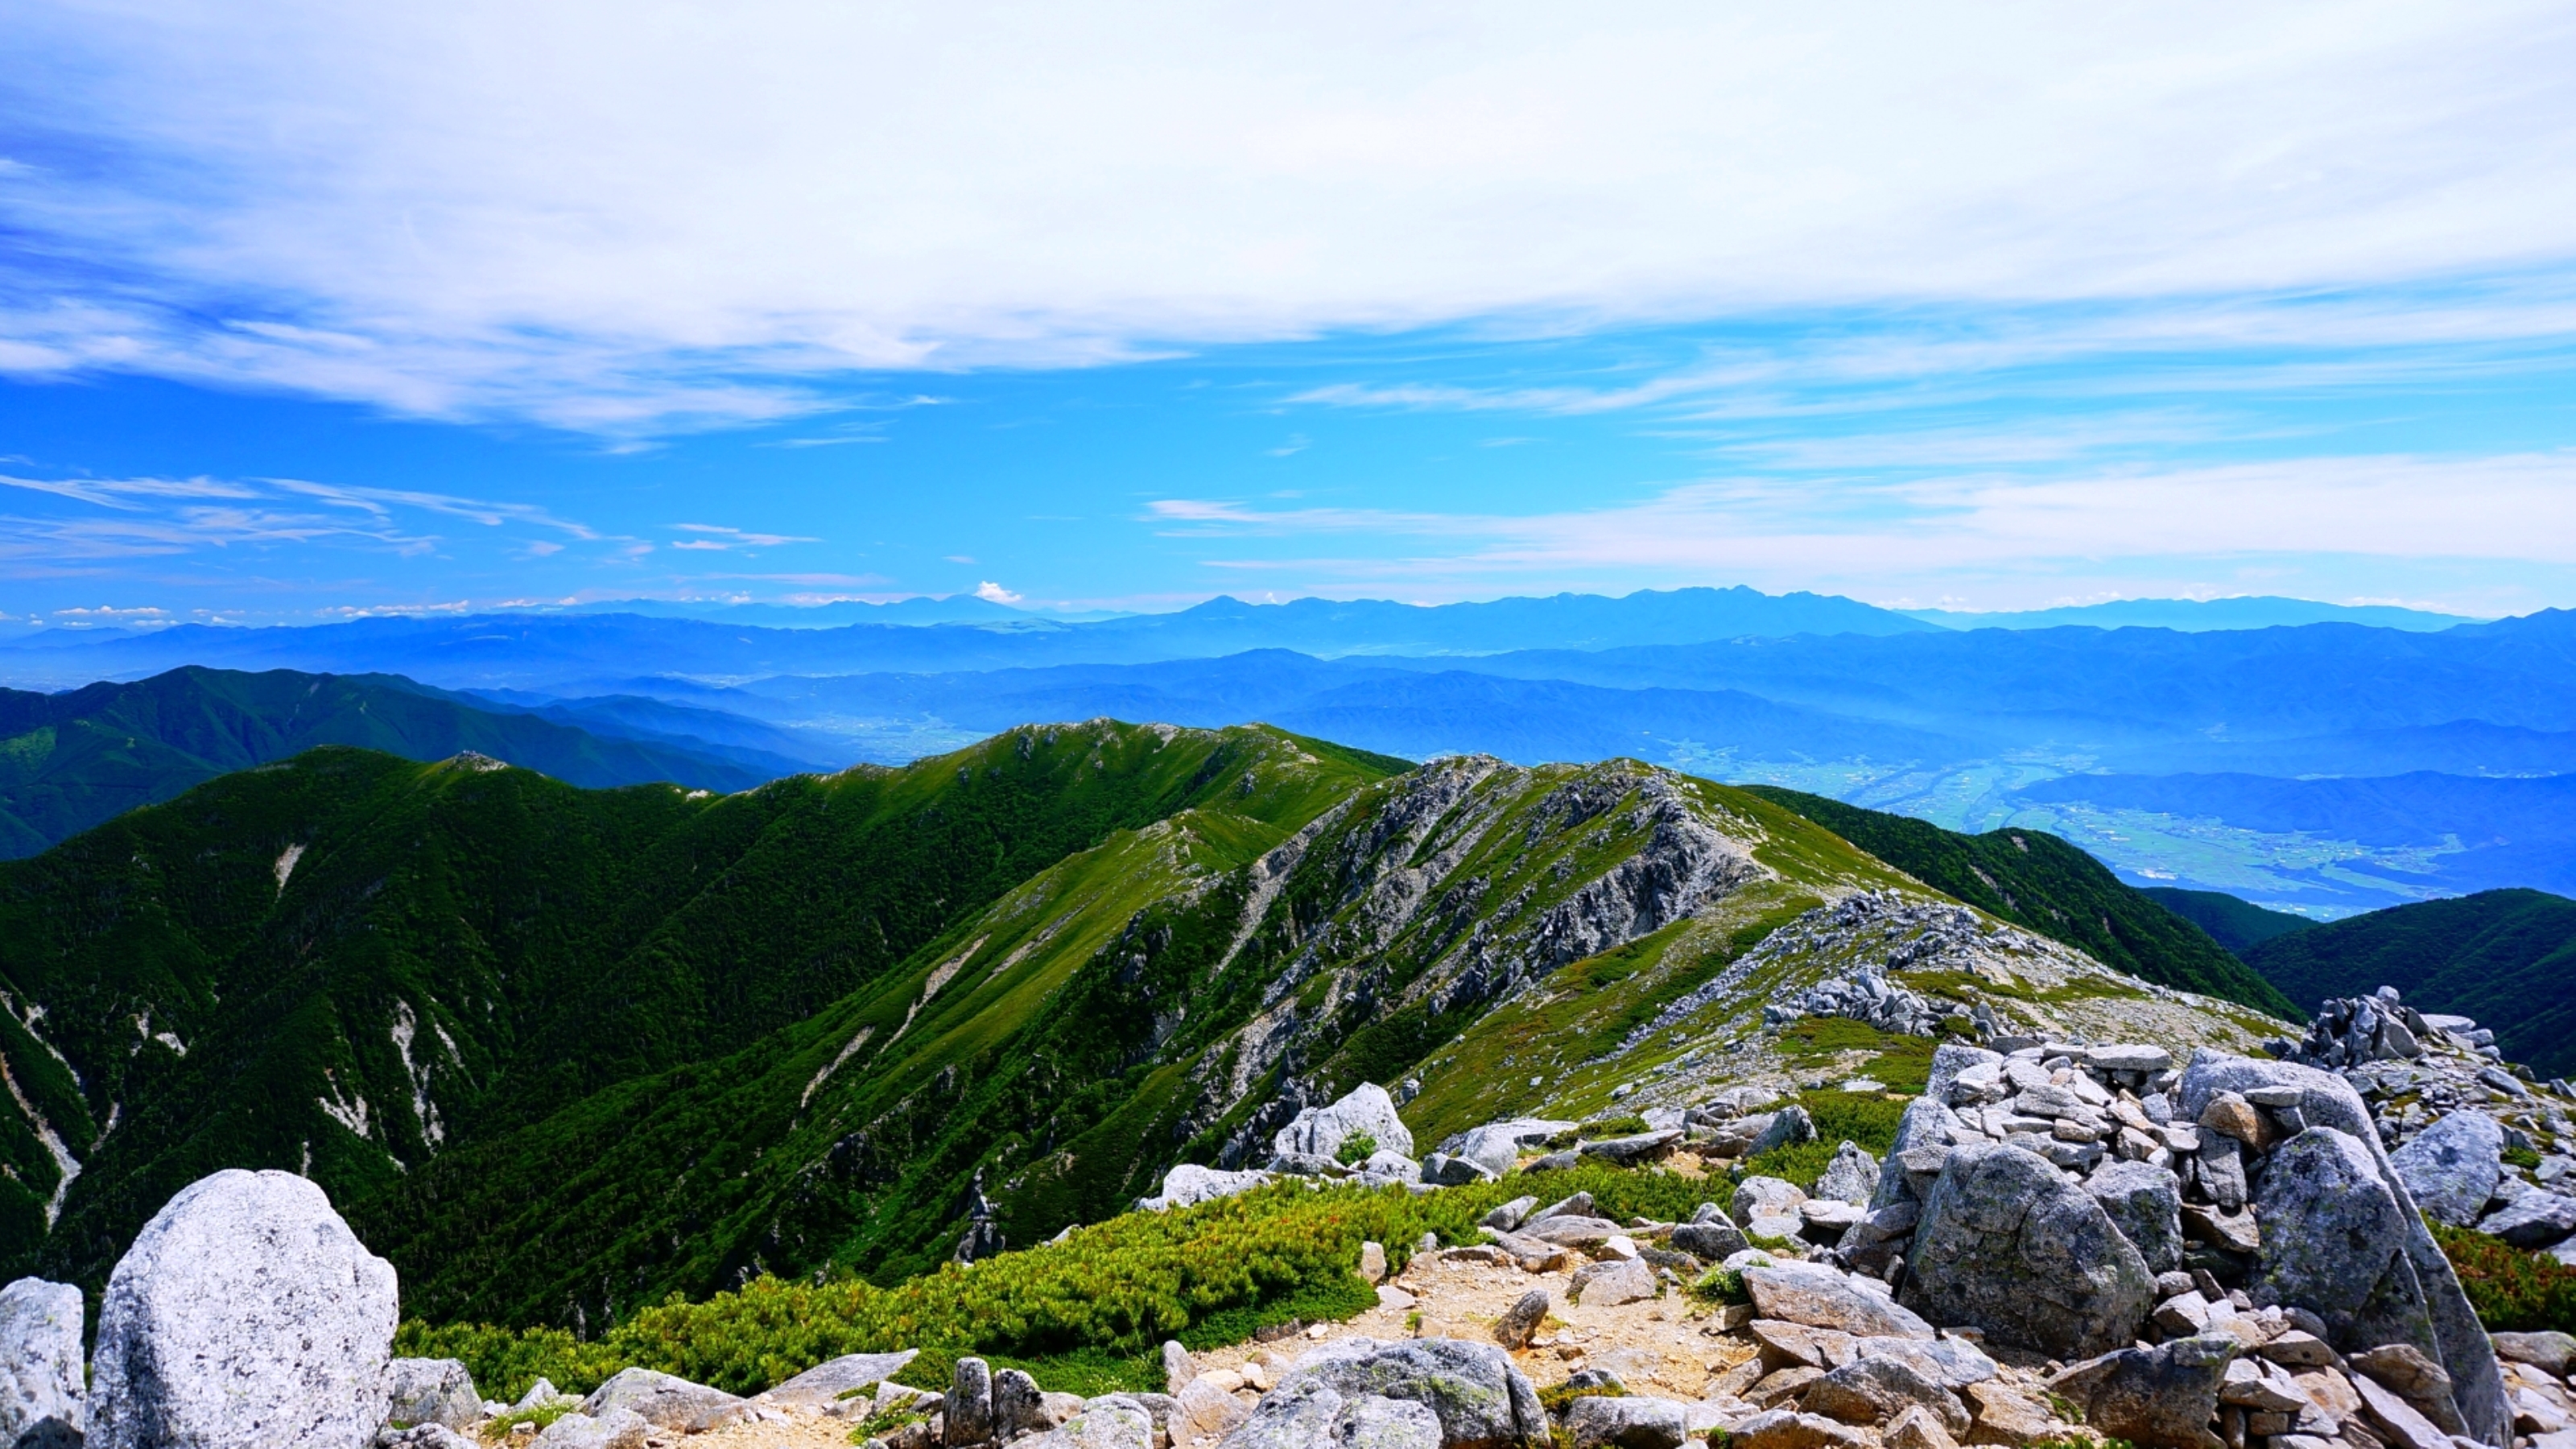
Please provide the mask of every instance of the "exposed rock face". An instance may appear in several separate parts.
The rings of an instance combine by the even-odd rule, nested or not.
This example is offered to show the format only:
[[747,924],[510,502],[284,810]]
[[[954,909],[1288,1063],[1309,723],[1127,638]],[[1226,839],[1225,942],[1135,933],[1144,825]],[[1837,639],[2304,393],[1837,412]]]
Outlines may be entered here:
[[2216,1413],[2227,1366],[2239,1350],[2238,1340],[2224,1335],[2182,1337],[2154,1347],[2122,1349],[2070,1367],[2050,1380],[2052,1389],[2084,1407],[2086,1424],[2110,1436],[2165,1449],[2224,1449],[2224,1442],[2208,1428]]
[[1979,1143],[1950,1153],[1923,1205],[1913,1241],[1905,1303],[1945,1324],[1974,1326],[1998,1343],[2042,1351],[2063,1359],[2091,1356],[2132,1341],[2153,1300],[2153,1279],[2143,1259],[2090,1194],[2064,1180],[2048,1161],[2017,1147]]
[[1839,1146],[1834,1157],[1819,1177],[1810,1197],[1864,1205],[1869,1204],[1880,1174],[1880,1165],[1874,1157],[1851,1141],[1844,1141]]
[[185,1188],[148,1223],[110,1278],[100,1316],[90,1443],[103,1449],[152,1449],[180,1443],[196,1449],[262,1449],[289,1442],[310,1449],[361,1449],[385,1421],[389,1398],[385,1374],[398,1310],[394,1270],[360,1245],[317,1186],[291,1173],[226,1170]]
[[1377,1150],[1391,1151],[1410,1158],[1414,1145],[1410,1130],[1401,1122],[1395,1102],[1383,1088],[1364,1083],[1327,1107],[1308,1107],[1274,1136],[1274,1151],[1283,1154],[1307,1154],[1334,1159],[1347,1139],[1362,1134],[1374,1139]]
[[454,1359],[396,1358],[390,1362],[386,1376],[390,1398],[387,1422],[398,1425],[436,1424],[460,1430],[483,1417],[482,1404],[467,1366]]
[[85,1379],[83,1349],[84,1304],[78,1287],[24,1277],[0,1289],[0,1444],[41,1449],[78,1445],[84,1430]]
[[1374,1397],[1424,1404],[1438,1419],[1442,1449],[1494,1449],[1546,1440],[1548,1427],[1534,1388],[1497,1346],[1449,1339],[1423,1339],[1391,1343],[1353,1337],[1329,1342],[1311,1351],[1285,1376],[1254,1416],[1227,1441],[1251,1449],[1244,1437],[1268,1414],[1272,1399],[1299,1399],[1324,1389],[1336,1396],[1328,1409],[1298,1408],[1298,1414],[1339,1414],[1342,1405]]
[[2450,1113],[2390,1155],[2390,1162],[2423,1213],[2456,1227],[2475,1224],[2502,1174],[2503,1129],[2484,1112],[2465,1110]]
[[2151,1275],[2179,1269],[2183,1250],[2179,1183],[2172,1172],[2140,1160],[2107,1163],[2087,1178],[2084,1189],[2100,1202],[2115,1228],[2136,1248]]
[[2271,1155],[2258,1203],[2262,1232],[2259,1275],[2251,1291],[2259,1303],[2293,1304],[2319,1314],[2329,1326],[2329,1342],[2348,1352],[2386,1343],[2409,1343],[2430,1351],[2435,1347],[2429,1308],[2404,1250],[2408,1217],[2380,1176],[2367,1147],[2349,1135],[2318,1126],[2300,1134]]
[[1766,1025],[1782,1025],[1806,1016],[1851,1018],[1890,1033],[1929,1036],[1936,1034],[1942,1013],[1918,992],[1890,983],[1882,972],[1864,968],[1844,978],[1828,980],[1764,1007]]

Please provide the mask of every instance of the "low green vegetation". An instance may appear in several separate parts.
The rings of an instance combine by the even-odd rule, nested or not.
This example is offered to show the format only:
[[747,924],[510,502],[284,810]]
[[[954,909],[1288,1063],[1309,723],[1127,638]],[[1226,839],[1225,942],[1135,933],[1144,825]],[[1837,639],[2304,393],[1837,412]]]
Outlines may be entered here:
[[1693,1301],[1710,1306],[1732,1306],[1750,1304],[1751,1297],[1740,1272],[1719,1267],[1710,1269],[1688,1286],[1686,1293]]
[[1879,1157],[1891,1148],[1906,1102],[1893,1101],[1883,1094],[1829,1090],[1805,1093],[1795,1101],[1807,1111],[1816,1128],[1816,1137],[1810,1141],[1782,1146],[1744,1161],[1737,1171],[1737,1177],[1770,1176],[1810,1190],[1846,1140]]
[[2576,1332],[2576,1269],[2541,1254],[2513,1247],[2494,1237],[2437,1223],[2428,1223],[2453,1267],[2482,1325],[2491,1332]]
[[1336,1151],[1335,1160],[1344,1165],[1356,1165],[1365,1161],[1379,1150],[1379,1144],[1373,1135],[1361,1131],[1345,1138]]
[[1588,1191],[1606,1216],[1687,1220],[1716,1185],[1678,1175],[1586,1164],[1535,1178],[1523,1175],[1428,1195],[1285,1183],[1181,1211],[1129,1213],[1075,1232],[1065,1241],[933,1272],[887,1289],[854,1279],[817,1284],[765,1278],[699,1303],[671,1302],[645,1309],[589,1342],[561,1329],[405,1322],[397,1338],[398,1354],[461,1358],[484,1393],[513,1400],[541,1375],[568,1392],[585,1392],[624,1366],[650,1367],[741,1393],[758,1392],[834,1355],[908,1348],[923,1350],[906,1379],[936,1388],[960,1355],[1028,1369],[1047,1388],[1079,1393],[1162,1388],[1156,1346],[1169,1337],[1195,1350],[1235,1342],[1272,1323],[1347,1318],[1375,1304],[1375,1292],[1354,1273],[1362,1241],[1381,1242],[1399,1269],[1426,1231],[1445,1244],[1477,1241],[1476,1220],[1515,1195]]

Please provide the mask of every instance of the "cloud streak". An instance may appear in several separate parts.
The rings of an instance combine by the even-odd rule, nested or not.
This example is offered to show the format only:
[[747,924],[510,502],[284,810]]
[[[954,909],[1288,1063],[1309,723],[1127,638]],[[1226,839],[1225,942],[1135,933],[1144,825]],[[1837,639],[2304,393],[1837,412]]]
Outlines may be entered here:
[[[2563,270],[2576,254],[2576,16],[2548,3],[2075,7],[2011,2],[1962,15],[1890,3],[1753,11],[1647,3],[1567,21],[1558,6],[1089,7],[1078,11],[802,6],[666,13],[649,26],[613,4],[355,7],[300,0],[248,10],[196,0],[146,9],[34,0],[0,15],[0,41],[17,60],[0,101],[0,215],[19,242],[0,274],[0,370],[33,377],[107,370],[294,389],[437,417],[512,416],[618,436],[823,412],[847,371],[1080,364],[1214,344],[1491,321],[1572,330],[1809,309],[2156,301],[2124,316],[2131,349],[2237,329],[2235,345],[2386,325],[2488,338],[2569,331],[2567,311],[2458,307],[2374,322],[2366,307],[2234,309],[2227,299]],[[1586,387],[1331,384],[1305,394],[1315,404],[1562,411],[1633,408],[1758,384],[1762,361],[1718,358],[1687,376]],[[1953,347],[1841,358],[1850,368],[1988,367]]]

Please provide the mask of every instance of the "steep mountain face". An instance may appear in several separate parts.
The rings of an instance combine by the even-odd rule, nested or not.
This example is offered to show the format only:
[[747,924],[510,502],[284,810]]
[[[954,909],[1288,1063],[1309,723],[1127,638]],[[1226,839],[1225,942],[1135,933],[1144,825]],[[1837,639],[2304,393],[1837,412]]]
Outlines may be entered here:
[[2313,920],[2285,912],[2269,910],[2227,893],[2154,886],[2140,893],[2198,926],[2231,953],[2242,958],[2249,950],[2273,938],[2316,925]]
[[102,683],[55,695],[0,689],[0,858],[27,856],[136,806],[164,801],[216,775],[280,759],[321,744],[350,744],[426,761],[471,751],[591,787],[665,780],[718,791],[740,790],[802,766],[753,752],[635,738],[605,738],[564,722],[476,708],[392,676],[307,675],[281,670],[258,674],[188,667],[129,684]]
[[1956,903],[1770,800],[1629,761],[1527,768],[1466,756],[1415,767],[1260,728],[1200,731],[1094,723],[1025,727],[913,768],[794,778],[722,800],[660,786],[585,793],[515,770],[328,751],[222,780],[0,872],[0,1052],[21,1100],[0,1131],[11,1263],[95,1283],[134,1228],[174,1187],[219,1164],[307,1169],[401,1271],[410,1314],[597,1327],[674,1292],[699,1295],[763,1273],[901,1278],[949,1255],[979,1189],[1011,1244],[1122,1210],[1176,1162],[1256,1164],[1290,1115],[1366,1081],[1394,1088],[1421,1143],[1495,1116],[1675,1101],[1713,1073],[1800,1090],[1853,1075],[1919,1073],[1933,1033],[2123,1035],[2242,1048],[2284,1026],[2237,1004],[2133,979],[2065,945]]
[[2279,935],[2249,948],[2246,959],[2294,1000],[2309,1007],[2323,999],[2360,996],[2388,984],[2423,1011],[2472,1017],[2492,1028],[2506,1059],[2524,1062],[2545,1078],[2576,1074],[2576,900],[2535,890],[2507,889],[2395,907]]
[[2146,980],[2220,996],[2273,1014],[2295,1015],[2289,1000],[2193,923],[2123,882],[2090,855],[2046,832],[2011,827],[1974,836],[1942,829],[1927,822],[1775,787],[1749,786],[1748,791],[1804,815],[1935,889]]

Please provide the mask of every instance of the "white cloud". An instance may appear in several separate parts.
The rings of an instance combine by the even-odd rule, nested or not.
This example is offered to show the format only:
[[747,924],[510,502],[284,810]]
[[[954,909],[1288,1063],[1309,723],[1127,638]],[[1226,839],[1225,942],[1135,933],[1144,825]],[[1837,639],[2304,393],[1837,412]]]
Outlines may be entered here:
[[[2228,3],[1593,7],[1320,5],[633,7],[470,0],[435,7],[34,0],[0,13],[19,130],[1,133],[0,219],[28,242],[0,293],[0,368],[29,374],[106,367],[285,386],[439,415],[503,411],[606,432],[791,416],[821,405],[796,379],[832,369],[1087,361],[1171,345],[1522,315],[1582,325],[1813,305],[2221,296],[2561,266],[2576,252],[2576,15],[2547,2]],[[2256,330],[2345,324],[2275,307],[2245,322]],[[2515,332],[2535,320],[2502,312],[2445,324]]]
[[681,550],[716,551],[773,547],[786,544],[819,542],[816,538],[752,532],[721,526],[691,523],[673,525],[675,530],[697,535],[688,539],[672,541],[670,547]]
[[989,602],[1006,605],[1016,605],[1022,601],[1023,596],[991,581],[979,582],[974,592],[974,597]]

